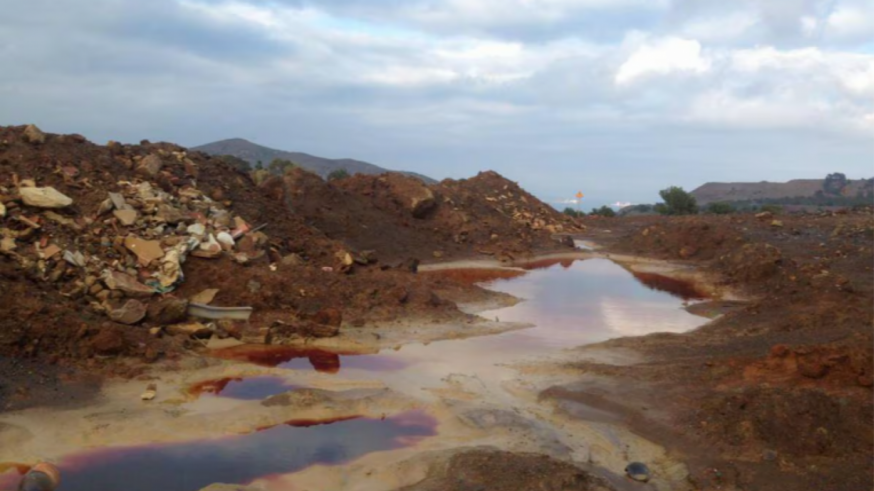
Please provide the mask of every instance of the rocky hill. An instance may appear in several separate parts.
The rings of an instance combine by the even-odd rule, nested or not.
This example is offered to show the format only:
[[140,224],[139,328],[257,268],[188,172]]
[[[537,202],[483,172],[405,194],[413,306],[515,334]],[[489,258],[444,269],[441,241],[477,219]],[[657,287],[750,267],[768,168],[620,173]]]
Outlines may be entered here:
[[780,201],[786,204],[817,204],[803,202],[800,198],[812,199],[817,198],[822,201],[826,201],[830,198],[866,198],[874,188],[874,179],[863,179],[849,180],[841,173],[834,173],[823,179],[801,179],[784,182],[733,182],[729,183],[713,182],[707,183],[692,191],[699,204],[706,204],[712,202],[757,202]]
[[[259,161],[266,166],[275,159],[289,160],[302,167],[315,173],[324,178],[333,171],[342,169],[352,174],[376,175],[394,171],[366,162],[349,158],[339,159],[330,159],[311,155],[306,153],[285,151],[262,146],[240,138],[234,138],[214,142],[192,148],[210,155],[216,156],[229,155],[243,160],[254,166]],[[426,176],[412,172],[396,171],[402,174],[410,175],[430,184],[435,183],[435,180]]]

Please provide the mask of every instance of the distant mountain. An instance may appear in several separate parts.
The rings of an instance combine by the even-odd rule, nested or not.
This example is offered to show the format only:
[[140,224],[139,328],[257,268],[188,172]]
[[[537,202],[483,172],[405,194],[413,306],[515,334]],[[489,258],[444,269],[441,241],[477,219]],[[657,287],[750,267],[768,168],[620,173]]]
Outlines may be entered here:
[[233,138],[210,143],[192,148],[192,150],[200,151],[214,156],[229,155],[243,160],[254,166],[260,160],[265,167],[276,158],[292,161],[300,166],[316,173],[324,178],[334,170],[344,169],[351,174],[380,174],[388,172],[398,172],[418,178],[429,184],[436,183],[436,180],[417,173],[401,171],[392,171],[367,162],[351,159],[330,159],[299,152],[292,152],[274,149],[256,144],[242,138]]
[[808,204],[817,204],[821,202],[855,200],[866,200],[871,196],[874,189],[874,179],[847,179],[843,173],[830,174],[824,179],[802,179],[785,182],[734,182],[730,183],[712,182],[704,184],[691,192],[700,205],[712,202],[768,202]]

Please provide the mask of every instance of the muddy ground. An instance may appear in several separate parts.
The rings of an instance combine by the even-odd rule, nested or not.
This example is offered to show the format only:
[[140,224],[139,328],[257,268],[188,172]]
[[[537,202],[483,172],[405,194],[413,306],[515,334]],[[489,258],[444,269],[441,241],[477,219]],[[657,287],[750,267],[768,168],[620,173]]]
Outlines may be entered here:
[[[23,127],[0,127],[0,197],[3,240],[16,246],[0,255],[0,371],[0,407],[20,423],[40,426],[39,417],[18,410],[40,408],[47,419],[87,415],[102,407],[126,408],[148,381],[159,380],[176,390],[203,377],[239,376],[241,368],[205,357],[205,338],[303,342],[317,346],[368,351],[415,341],[458,337],[458,325],[474,336],[511,328],[482,322],[460,304],[503,305],[512,300],[472,285],[483,278],[524,274],[521,268],[494,269],[545,253],[568,250],[564,233],[597,245],[596,257],[610,257],[638,275],[659,273],[697,282],[694,291],[718,299],[691,308],[716,320],[693,332],[620,339],[572,350],[548,362],[518,368],[522,377],[550,382],[531,395],[516,386],[522,405],[550,425],[568,430],[567,441],[499,409],[471,388],[451,389],[443,404],[433,406],[453,444],[435,438],[432,458],[403,453],[368,457],[351,467],[365,477],[381,468],[390,489],[629,489],[638,483],[611,480],[577,463],[585,447],[575,436],[594,431],[568,409],[579,403],[608,415],[640,453],[657,460],[665,477],[655,489],[872,489],[872,355],[874,223],[870,210],[819,215],[587,218],[575,223],[493,172],[430,186],[397,175],[359,176],[330,184],[298,169],[260,182],[218,160],[171,144],[95,145],[76,135],[36,135]],[[206,289],[217,288],[213,306],[254,306],[255,312],[247,325],[224,324],[190,336],[153,314],[129,324],[107,317],[107,302],[128,297],[87,278],[98,273],[44,254],[48,245],[85,253],[93,265],[109,266],[144,281],[155,265],[136,264],[116,240],[131,234],[158,234],[147,224],[124,225],[102,210],[109,191],[132,194],[124,182],[147,184],[168,194],[183,222],[218,226],[203,204],[254,225],[266,223],[263,235],[209,258],[192,257],[184,264],[185,280],[169,291],[151,293],[142,303],[186,302]],[[194,429],[163,409],[143,407],[135,414],[163,429],[162,437],[172,441],[184,431],[226,429],[229,419],[205,420]],[[22,202],[21,187],[50,186],[72,198],[74,205],[48,212]],[[92,442],[137,441],[155,436],[109,410],[94,417],[109,417],[122,433],[90,435]],[[381,393],[369,409],[353,403],[354,414],[421,406],[406,395]],[[451,274],[416,273],[416,264],[450,260],[468,260],[478,267]],[[253,424],[280,423],[287,410],[258,408],[228,415]],[[307,381],[332,392],[372,386],[307,375]],[[312,468],[300,474],[295,482],[330,483],[331,468]],[[618,450],[604,458],[615,478],[627,456]],[[523,435],[502,435],[483,421],[503,421]],[[156,236],[166,246],[181,241],[183,227]],[[585,257],[575,253],[542,258],[543,264]],[[139,214],[149,217],[148,204],[130,197]],[[161,390],[159,402],[176,405],[175,396]],[[68,442],[74,449],[79,429],[70,424]],[[431,326],[428,334],[409,330],[411,323]],[[313,417],[338,417],[312,406]],[[511,454],[480,446],[490,441]],[[244,372],[273,373],[266,369],[247,367]]]
[[[734,289],[749,300],[719,311],[723,315],[710,324],[686,334],[657,334],[636,338],[625,338],[582,349],[564,365],[580,374],[577,381],[543,391],[542,400],[582,402],[623,415],[634,431],[671,448],[690,466],[690,480],[697,489],[872,489],[872,324],[874,220],[870,209],[856,212],[789,216],[759,216],[649,217],[587,220],[590,232],[585,237],[609,255],[632,255],[691,265],[715,279],[716,287]],[[602,350],[630,350],[643,356],[643,362],[621,366],[588,360],[587,352]],[[608,376],[595,382],[587,382],[593,376]]]

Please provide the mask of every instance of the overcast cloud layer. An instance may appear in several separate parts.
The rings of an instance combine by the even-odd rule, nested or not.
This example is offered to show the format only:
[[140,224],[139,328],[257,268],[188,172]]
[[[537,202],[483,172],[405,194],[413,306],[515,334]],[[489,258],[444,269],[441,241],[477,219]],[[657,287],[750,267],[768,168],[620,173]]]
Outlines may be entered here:
[[874,176],[874,2],[867,0],[337,0],[333,1],[195,0],[0,0],[0,124],[34,123],[51,132],[80,132],[95,141],[167,140],[190,146],[238,136],[269,146],[330,157],[354,157],[389,167],[416,171],[436,177],[464,177],[485,169],[496,169],[551,202],[568,198],[581,188],[592,206],[615,201],[654,202],[659,188],[675,184],[691,189],[707,181],[776,180],[819,177],[836,170],[857,178]]

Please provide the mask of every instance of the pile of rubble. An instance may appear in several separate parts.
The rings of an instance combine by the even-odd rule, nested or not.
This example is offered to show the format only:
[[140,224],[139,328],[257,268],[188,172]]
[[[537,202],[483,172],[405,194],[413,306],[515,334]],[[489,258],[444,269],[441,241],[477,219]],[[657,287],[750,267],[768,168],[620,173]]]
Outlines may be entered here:
[[[118,181],[119,192],[109,192],[95,215],[77,217],[63,214],[74,204],[73,199],[51,187],[40,187],[32,180],[20,180],[13,175],[14,188],[0,188],[3,202],[0,253],[11,258],[38,279],[56,284],[63,295],[74,300],[85,299],[93,311],[105,313],[113,321],[130,325],[140,323],[148,314],[160,323],[186,319],[187,302],[163,298],[148,309],[149,300],[157,295],[171,293],[184,279],[183,264],[189,255],[204,258],[216,258],[227,254],[240,264],[265,256],[267,236],[205,195],[194,186],[185,186],[172,193],[157,189],[147,180]],[[145,158],[141,167],[149,166],[151,158]]]

